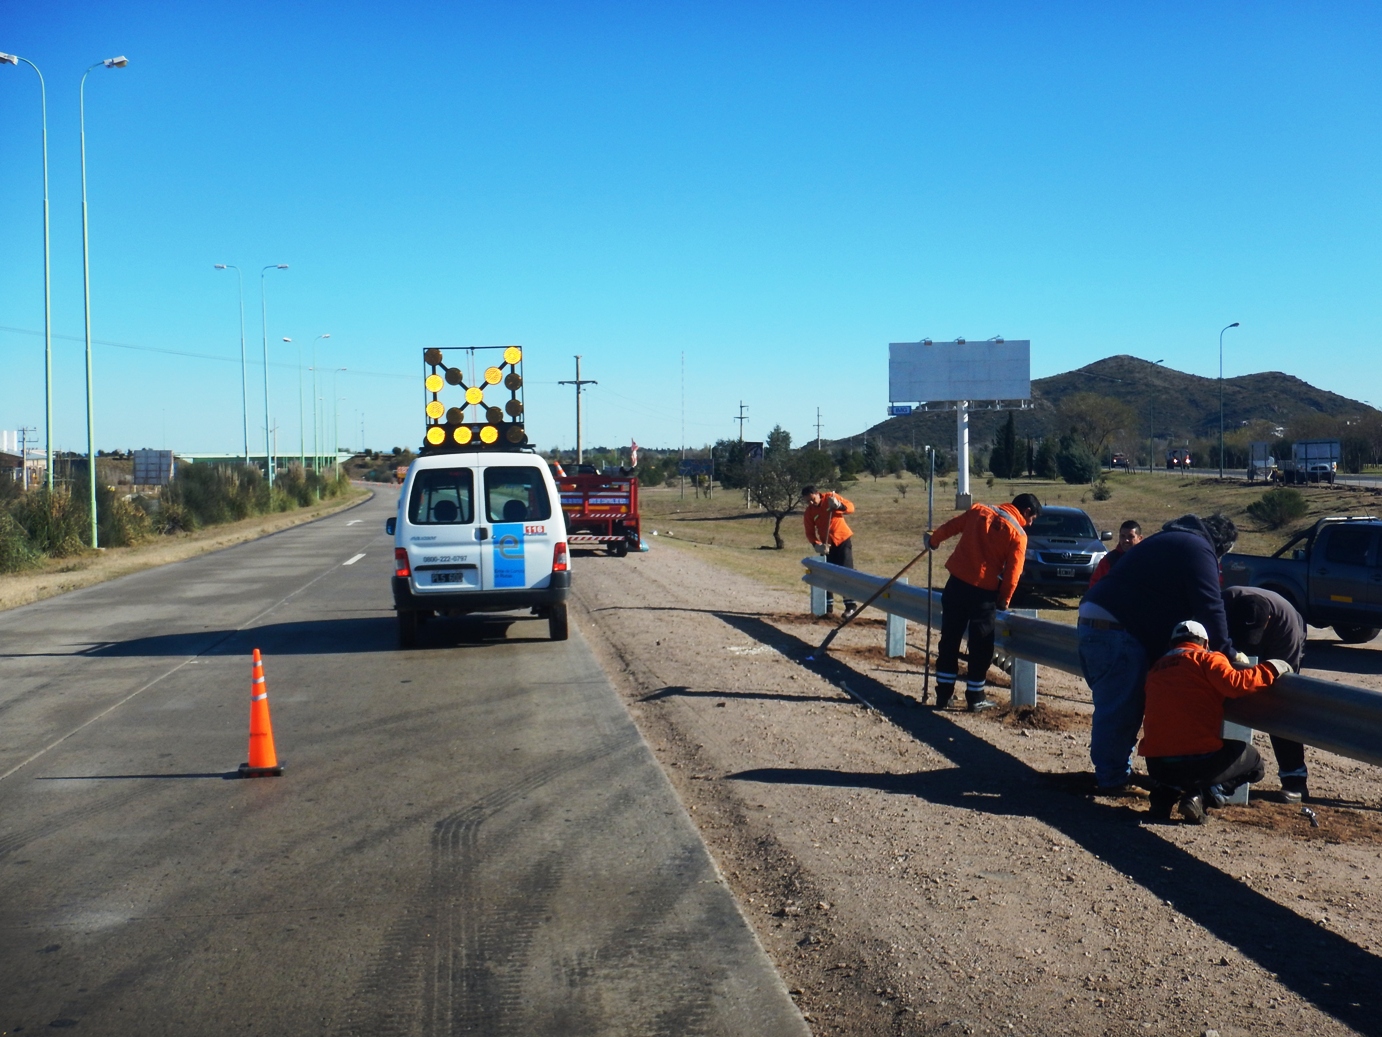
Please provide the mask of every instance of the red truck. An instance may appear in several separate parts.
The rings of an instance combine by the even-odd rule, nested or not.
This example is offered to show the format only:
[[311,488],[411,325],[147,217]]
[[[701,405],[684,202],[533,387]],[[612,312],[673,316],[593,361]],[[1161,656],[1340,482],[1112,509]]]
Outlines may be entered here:
[[559,490],[567,529],[567,541],[572,549],[604,546],[611,555],[624,558],[630,550],[638,551],[641,545],[638,494],[638,480],[631,475],[600,475],[592,465],[570,466],[571,475],[559,466],[553,466],[553,474]]

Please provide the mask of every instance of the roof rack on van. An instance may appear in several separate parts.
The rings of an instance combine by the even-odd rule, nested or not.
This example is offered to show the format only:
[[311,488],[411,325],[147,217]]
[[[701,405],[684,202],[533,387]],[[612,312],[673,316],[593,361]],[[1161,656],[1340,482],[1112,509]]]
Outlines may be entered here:
[[[425,411],[428,417],[421,454],[490,449],[516,450],[527,445],[522,394],[522,349],[514,346],[459,347],[449,350],[453,360],[464,353],[459,366],[450,366],[441,348],[426,348],[423,354],[427,400]],[[448,407],[440,398],[447,386],[455,387],[459,394],[459,405]],[[476,363],[488,358],[477,354],[495,354],[497,363],[483,367]],[[510,395],[501,408],[494,400],[506,390]],[[485,395],[487,390],[493,394],[487,402]],[[455,401],[457,391],[450,394]]]

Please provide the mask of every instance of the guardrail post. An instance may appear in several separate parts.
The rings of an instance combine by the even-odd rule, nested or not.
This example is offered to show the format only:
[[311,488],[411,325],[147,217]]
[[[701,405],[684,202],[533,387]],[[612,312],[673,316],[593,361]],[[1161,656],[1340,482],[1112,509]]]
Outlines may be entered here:
[[810,586],[810,610],[812,615],[818,617],[826,615],[826,600],[827,592],[825,588],[817,586]]
[[[1037,683],[1038,665],[1030,660],[1014,657],[1011,678],[1011,704],[1013,708],[1022,707],[1035,707],[1037,703]],[[1035,609],[1010,609],[1012,613],[1032,618],[1039,618],[1039,612]]]
[[[888,612],[886,623],[886,655],[890,658],[904,658],[906,654],[906,632],[907,622],[904,617]],[[904,577],[897,579],[896,584],[906,584],[908,580]]]

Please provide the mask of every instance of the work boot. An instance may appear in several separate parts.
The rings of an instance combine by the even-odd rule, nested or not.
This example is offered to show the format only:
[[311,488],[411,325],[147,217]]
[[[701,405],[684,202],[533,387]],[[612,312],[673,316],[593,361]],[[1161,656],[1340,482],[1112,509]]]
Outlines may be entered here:
[[1191,824],[1202,825],[1206,822],[1207,816],[1202,795],[1196,791],[1184,794],[1179,801],[1178,808],[1184,822]]
[[1306,776],[1297,776],[1287,775],[1281,777],[1281,795],[1286,803],[1300,803],[1309,799]]
[[1156,786],[1151,790],[1148,814],[1149,820],[1162,821],[1167,821],[1171,820],[1172,810],[1180,794],[1180,790],[1169,786]]
[[947,685],[937,684],[936,691],[935,708],[938,710],[943,710],[948,708],[953,697],[954,693],[954,684]]
[[851,599],[846,598],[843,600],[844,612],[846,614],[850,614],[856,609],[857,603]]
[[971,713],[978,713],[996,707],[997,703],[982,697],[976,699],[967,697],[967,711]]

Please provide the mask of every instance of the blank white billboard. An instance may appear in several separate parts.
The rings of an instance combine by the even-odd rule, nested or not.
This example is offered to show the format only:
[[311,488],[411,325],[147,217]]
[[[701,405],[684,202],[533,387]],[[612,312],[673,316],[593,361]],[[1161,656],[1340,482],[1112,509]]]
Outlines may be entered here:
[[889,361],[889,402],[894,404],[967,400],[971,401],[1030,400],[1030,340],[1007,340],[974,342],[966,341],[891,343]]

